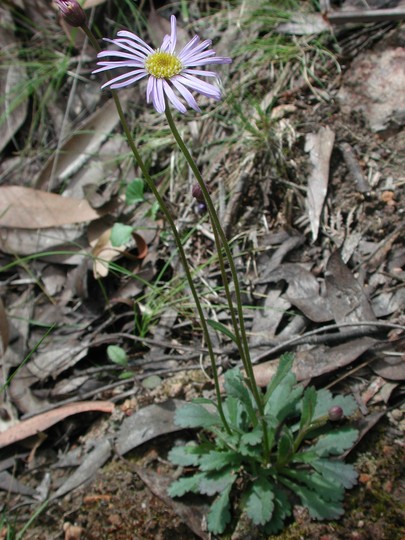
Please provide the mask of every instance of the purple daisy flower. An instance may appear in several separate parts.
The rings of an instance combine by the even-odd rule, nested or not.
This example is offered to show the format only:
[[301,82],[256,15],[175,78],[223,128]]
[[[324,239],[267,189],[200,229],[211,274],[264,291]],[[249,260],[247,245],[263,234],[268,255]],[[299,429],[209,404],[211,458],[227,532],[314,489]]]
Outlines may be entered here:
[[[175,108],[182,113],[186,113],[186,108],[174,90],[176,90],[192,109],[201,112],[191,91],[195,91],[205,96],[217,100],[221,99],[221,91],[217,86],[202,80],[198,77],[218,77],[215,72],[198,68],[210,64],[227,64],[232,62],[231,58],[216,56],[215,50],[207,49],[211,44],[211,40],[201,41],[196,34],[179,53],[175,52],[177,40],[176,17],[171,15],[171,34],[164,37],[161,47],[154,50],[140,38],[131,32],[127,31],[119,31],[115,40],[104,39],[117,46],[120,50],[106,50],[97,54],[99,68],[92,73],[97,73],[118,68],[127,68],[126,72],[110,80],[102,86],[117,89],[128,86],[147,76],[148,80],[146,92],[147,103],[152,102],[156,110],[162,114],[165,110],[165,95]],[[103,60],[108,57],[117,59]]]

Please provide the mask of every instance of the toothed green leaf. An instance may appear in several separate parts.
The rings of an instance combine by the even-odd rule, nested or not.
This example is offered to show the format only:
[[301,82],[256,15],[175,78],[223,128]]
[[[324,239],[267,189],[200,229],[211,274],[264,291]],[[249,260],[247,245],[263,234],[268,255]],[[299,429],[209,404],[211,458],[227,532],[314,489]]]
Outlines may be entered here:
[[326,478],[340,484],[347,489],[353,487],[357,482],[358,474],[353,465],[344,463],[340,461],[335,461],[318,459],[311,462],[311,465]]
[[329,455],[340,455],[346,450],[351,448],[354,444],[358,436],[358,430],[348,427],[344,427],[328,433],[319,437],[318,441],[313,446],[309,447],[308,451],[315,451],[319,457],[325,457]]
[[180,446],[172,448],[168,454],[168,458],[173,464],[178,465],[184,467],[192,466],[196,466],[199,464],[201,455],[200,457],[197,446],[195,445],[192,446]]
[[229,494],[230,496],[231,486],[229,486],[219,495],[211,506],[209,513],[208,511],[207,520],[208,530],[215,534],[221,534],[225,530],[226,526],[231,520],[230,507]]
[[316,472],[289,470],[288,473],[288,477],[300,482],[310,489],[314,491],[324,500],[337,502],[343,500],[344,489],[341,483],[330,480],[324,477],[320,474]]
[[299,496],[303,505],[308,508],[311,517],[318,520],[329,519],[336,519],[343,515],[344,511],[341,503],[336,501],[326,501],[317,493],[295,482],[290,482],[283,478],[282,482],[290,488],[292,492]]
[[274,496],[274,508],[273,513],[269,522],[265,525],[264,532],[267,534],[277,534],[284,526],[284,520],[291,515],[291,505],[286,494],[284,490],[276,486],[275,486],[273,490]]
[[210,496],[221,492],[231,486],[236,479],[236,475],[233,467],[229,467],[219,471],[203,473],[202,472],[203,476],[200,482],[199,488],[200,494],[205,494]]
[[237,399],[243,404],[250,419],[254,426],[258,423],[257,417],[255,412],[256,408],[254,399],[250,391],[247,387],[244,381],[240,370],[236,369],[226,371],[224,378],[224,387],[227,395]]
[[221,423],[219,415],[215,412],[211,413],[204,407],[196,403],[188,403],[176,410],[175,417],[175,422],[178,426],[190,428],[202,427],[207,428]]
[[254,446],[258,444],[262,441],[263,435],[262,429],[258,427],[256,427],[253,431],[246,433],[244,433],[241,437],[241,443],[248,445]]
[[230,465],[239,465],[241,461],[241,457],[237,452],[227,451],[217,452],[219,451],[211,451],[205,455],[201,457],[200,462],[200,469],[203,471],[210,471],[219,470]]
[[255,480],[254,481],[248,490],[246,498],[244,502],[245,511],[255,525],[264,525],[269,521],[272,515],[274,507],[273,498],[274,500],[273,485],[263,476]]
[[188,477],[183,477],[173,482],[168,489],[168,493],[170,497],[182,497],[185,493],[190,492],[196,493],[199,492],[199,486],[200,482],[204,475],[204,473],[197,473],[192,476]]

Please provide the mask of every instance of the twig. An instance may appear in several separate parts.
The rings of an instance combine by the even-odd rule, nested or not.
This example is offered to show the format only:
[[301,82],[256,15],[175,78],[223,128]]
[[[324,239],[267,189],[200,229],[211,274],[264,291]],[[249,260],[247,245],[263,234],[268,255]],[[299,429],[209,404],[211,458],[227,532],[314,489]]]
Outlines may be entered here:
[[337,24],[356,23],[370,23],[384,21],[394,21],[405,20],[405,9],[402,5],[402,7],[393,8],[389,9],[367,10],[343,11],[324,13],[324,17],[332,24],[339,25]]
[[[362,326],[377,327],[393,329],[399,329],[405,331],[405,326],[399,324],[377,321],[369,321],[346,323],[328,325],[306,333],[301,336],[296,336],[274,347],[253,359],[252,360],[253,363],[258,363],[266,360],[277,353],[279,353],[294,345],[301,343],[307,343],[311,337],[330,330],[338,330],[345,327],[355,327]],[[339,334],[334,335],[330,334],[322,337],[327,337],[330,339],[331,335],[338,339]]]
[[349,171],[356,183],[357,191],[364,193],[370,192],[371,188],[364,176],[360,166],[353,150],[349,143],[343,142],[340,146],[344,160]]

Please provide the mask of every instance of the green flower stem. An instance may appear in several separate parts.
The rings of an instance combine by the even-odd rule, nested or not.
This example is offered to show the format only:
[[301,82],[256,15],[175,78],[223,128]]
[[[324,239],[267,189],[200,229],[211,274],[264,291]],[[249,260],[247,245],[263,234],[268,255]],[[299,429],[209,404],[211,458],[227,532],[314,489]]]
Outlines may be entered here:
[[[222,402],[219,380],[218,371],[216,364],[215,356],[204,313],[196,290],[183,246],[173,218],[161,195],[156,187],[142,158],[137,149],[127,122],[116,90],[111,90],[112,95],[119,117],[129,145],[134,156],[145,178],[147,184],[158,202],[163,213],[171,228],[186,276],[198,313],[209,355],[213,374],[218,410],[223,424],[228,433],[232,433],[224,413]],[[88,27],[81,27],[98,53],[100,48],[96,38]]]
[[[261,394],[259,390],[255,379],[244,322],[242,302],[238,278],[233,258],[228,243],[227,239],[221,225],[210,195],[199,170],[180,134],[176,126],[168,104],[166,99],[165,114],[174,137],[179,147],[193,172],[202,191],[209,213],[215,237],[220,267],[237,342],[242,361],[249,383],[249,387],[252,392],[261,417],[263,433],[264,454],[266,461],[269,459],[269,449],[267,427],[264,417],[264,406]],[[238,313],[239,325],[238,324],[230,292],[224,263],[222,255],[222,248],[223,246],[231,272],[235,290],[237,309]]]
[[303,427],[298,433],[293,446],[293,451],[294,455],[297,452],[303,441],[311,432],[322,427],[326,425],[329,420],[328,415],[326,415],[319,418],[308,425]]

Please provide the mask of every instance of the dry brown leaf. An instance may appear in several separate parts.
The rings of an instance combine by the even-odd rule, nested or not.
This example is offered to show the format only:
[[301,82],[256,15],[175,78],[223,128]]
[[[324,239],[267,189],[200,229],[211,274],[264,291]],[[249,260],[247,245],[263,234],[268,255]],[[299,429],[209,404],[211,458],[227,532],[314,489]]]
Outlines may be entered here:
[[321,214],[327,191],[329,176],[330,159],[335,139],[335,133],[328,127],[321,127],[317,134],[312,133],[307,135],[305,146],[305,150],[310,153],[310,160],[313,168],[308,181],[308,186],[306,204],[312,232],[313,241],[317,240]]
[[[314,378],[332,372],[349,364],[354,361],[365,352],[375,345],[376,340],[369,337],[364,337],[333,347],[318,346],[311,349],[295,353],[295,357],[292,369],[296,376],[299,382]],[[259,364],[254,366],[254,371],[257,382],[259,386],[265,387],[277,371],[279,360],[278,359]]]
[[34,229],[38,229],[54,227],[76,223],[91,221],[100,217],[100,213],[92,208],[86,200],[75,199],[66,197],[56,194],[19,186],[0,186],[0,227]]
[[[18,62],[16,56],[9,52],[16,46],[16,38],[13,31],[14,27],[13,21],[11,16],[7,9],[0,7],[0,18],[2,22],[0,36],[0,48],[3,56],[1,61],[2,67],[0,82],[0,118],[6,119],[0,122],[0,153],[20,128],[26,117],[28,103],[28,99],[24,95],[22,88],[27,84],[27,77],[25,69],[21,62]],[[17,99],[18,105],[13,106]]]
[[[117,124],[119,119],[114,102],[111,98],[104,105],[77,127],[75,131],[63,144],[57,153],[53,154],[47,162],[35,181],[35,186],[41,188],[50,181],[52,176],[64,180],[74,173],[96,153],[103,142],[108,136]],[[120,94],[122,103],[126,101],[126,93]]]
[[102,233],[92,249],[93,265],[93,274],[95,279],[108,276],[109,270],[109,262],[115,260],[120,257],[125,250],[124,246],[117,247],[113,247],[110,240],[111,234],[111,228]]
[[376,320],[374,312],[361,284],[356,279],[348,267],[344,263],[338,250],[336,250],[330,257],[327,264],[325,276],[326,294],[329,306],[336,323],[340,323],[370,321]]
[[28,255],[36,253],[47,252],[53,251],[57,248],[61,255],[54,255],[52,259],[47,255],[47,261],[53,261],[76,265],[82,261],[84,255],[79,253],[80,247],[87,248],[87,242],[85,243],[83,236],[82,226],[66,226],[55,228],[50,228],[39,230],[18,229],[14,228],[2,228],[0,225],[0,250],[4,253],[15,255]]
[[[104,230],[105,224],[102,222],[97,222],[89,230],[90,243],[92,246],[93,266],[93,272],[95,279],[108,276],[109,270],[109,262],[115,260],[124,255],[136,260],[145,258],[148,252],[148,248],[146,243],[142,236],[135,232],[132,232],[132,236],[136,243],[138,251],[138,255],[130,255],[127,250],[126,246],[112,246],[110,239],[111,235],[111,228]],[[102,233],[96,239],[94,235],[97,230]]]
[[88,402],[79,402],[66,405],[54,410],[45,412],[34,417],[23,421],[5,431],[0,434],[0,448],[7,446],[35,435],[45,430],[69,416],[89,411],[99,411],[108,413],[112,413],[114,409],[114,403],[107,401],[90,401]]

